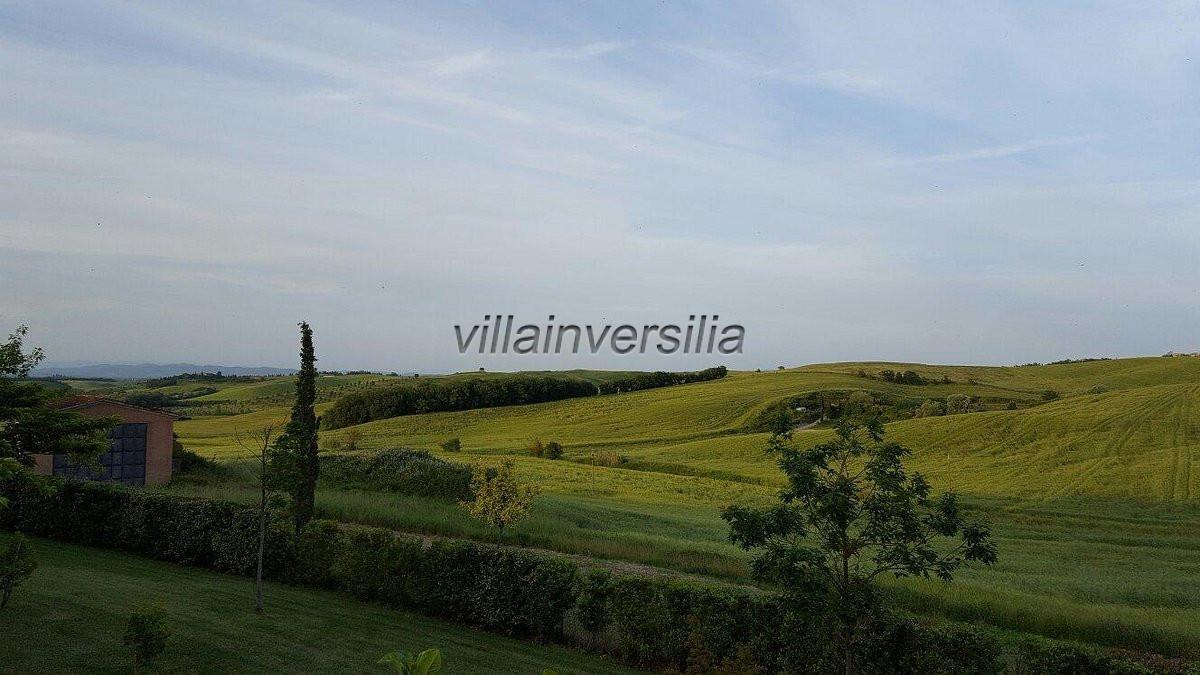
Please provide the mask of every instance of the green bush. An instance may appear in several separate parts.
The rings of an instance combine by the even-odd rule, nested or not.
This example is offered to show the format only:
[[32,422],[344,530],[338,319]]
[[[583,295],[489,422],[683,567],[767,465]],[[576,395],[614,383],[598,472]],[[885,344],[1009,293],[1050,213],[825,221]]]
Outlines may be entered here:
[[[0,511],[0,528],[84,545],[139,553],[162,560],[240,574],[249,574],[255,569],[257,550],[257,515],[255,508],[216,500],[185,498],[97,482],[45,480],[18,474],[0,487],[11,500],[10,506]],[[294,556],[291,537],[286,534],[286,523],[273,518],[269,526],[264,561],[264,574],[278,578],[284,576]]]
[[[567,642],[608,653],[635,667],[684,672],[824,672],[838,669],[830,625],[818,607],[797,605],[772,594],[671,579],[616,575],[601,569],[581,575],[575,562],[549,554],[458,540],[427,541],[376,528],[311,521],[297,539],[284,519],[273,518],[268,533],[264,571],[268,578],[341,591],[363,599],[477,626],[498,633]],[[9,498],[10,506],[0,511],[0,528],[74,543],[128,551],[163,560],[252,576],[257,548],[256,508],[212,500],[184,498],[108,484],[35,478],[22,473],[0,484],[0,493]],[[858,652],[863,673],[992,673],[1001,672],[1143,673],[1146,669],[1105,654],[1047,640],[1029,639],[1004,655],[993,633],[966,625],[933,626],[888,611],[874,617]],[[564,620],[574,616],[571,632],[564,632]]]
[[1112,657],[1098,651],[1066,643],[1037,638],[1030,638],[1020,643],[1014,653],[1009,670],[1018,675],[1032,675],[1042,673],[1071,673],[1077,675],[1148,675],[1152,671],[1140,665]]
[[321,460],[321,479],[324,484],[344,488],[394,492],[403,494],[459,500],[469,499],[471,471],[469,466],[439,459],[422,450],[388,449],[370,456],[348,455],[322,455]]

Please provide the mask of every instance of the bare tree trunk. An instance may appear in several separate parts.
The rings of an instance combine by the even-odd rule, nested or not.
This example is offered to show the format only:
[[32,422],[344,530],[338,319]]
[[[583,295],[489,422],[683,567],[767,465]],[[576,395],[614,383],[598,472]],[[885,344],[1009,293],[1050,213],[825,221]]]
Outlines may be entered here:
[[263,600],[262,583],[266,528],[267,489],[266,485],[267,455],[269,435],[264,435],[264,441],[261,454],[260,477],[260,495],[258,533],[258,543],[256,573],[256,584],[255,611],[258,615],[263,613]]

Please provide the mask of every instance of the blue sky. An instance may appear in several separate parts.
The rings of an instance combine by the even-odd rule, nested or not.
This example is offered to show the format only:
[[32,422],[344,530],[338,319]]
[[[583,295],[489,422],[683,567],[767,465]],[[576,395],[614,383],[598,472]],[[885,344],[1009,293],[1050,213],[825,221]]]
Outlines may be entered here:
[[0,330],[24,322],[55,361],[178,361],[287,365],[293,361],[296,320],[313,322],[323,367],[422,370],[579,367],[679,368],[711,365],[716,356],[463,357],[457,353],[452,328],[500,311],[533,321],[670,323],[704,312],[746,325],[745,354],[721,360],[736,368],[853,359],[996,363],[1200,349],[1200,143],[1200,7],[1195,3],[475,3],[11,2],[0,3],[0,301]]

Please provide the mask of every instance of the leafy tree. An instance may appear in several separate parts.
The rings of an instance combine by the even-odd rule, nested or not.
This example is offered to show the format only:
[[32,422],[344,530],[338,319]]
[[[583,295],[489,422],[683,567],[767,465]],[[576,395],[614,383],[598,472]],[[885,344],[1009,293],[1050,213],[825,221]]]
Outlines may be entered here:
[[935,498],[927,481],[918,473],[909,474],[903,464],[910,450],[883,440],[884,430],[878,417],[848,416],[839,421],[834,440],[805,449],[792,448],[789,435],[772,435],[768,445],[789,481],[776,505],[765,508],[730,506],[721,514],[730,526],[730,539],[746,550],[758,551],[751,567],[756,580],[783,585],[793,602],[820,603],[831,615],[842,650],[846,672],[854,672],[855,651],[861,636],[879,607],[876,581],[881,575],[935,577],[950,582],[957,567],[974,560],[989,565],[997,559],[988,526],[964,520],[955,494],[947,492]]
[[38,563],[24,536],[19,533],[12,536],[8,545],[0,557],[0,610],[6,606],[15,588],[25,581],[34,572]]
[[123,399],[127,404],[149,408],[163,408],[175,405],[178,403],[175,399],[161,392],[155,391],[149,391],[145,392],[138,392],[127,394]]
[[271,460],[270,474],[273,485],[291,497],[294,523],[297,536],[313,516],[316,486],[319,473],[318,440],[319,418],[315,415],[316,385],[315,355],[311,329],[305,321],[299,324],[301,332],[301,364],[296,383],[296,394],[290,420],[275,443]]
[[426,649],[415,655],[411,655],[403,651],[390,652],[379,659],[378,664],[389,666],[392,671],[401,675],[433,675],[441,671],[442,661],[440,650],[436,649]]
[[[45,357],[40,347],[24,353],[23,341],[27,333],[27,326],[18,326],[5,343],[0,344],[0,479],[34,464],[33,455],[43,453],[68,453],[78,460],[90,460],[108,448],[105,432],[117,421],[111,418],[88,418],[73,412],[53,410],[45,406],[51,396],[39,383],[21,380]],[[0,508],[5,504],[0,496]]]
[[843,415],[853,415],[870,414],[878,409],[872,396],[867,391],[857,390],[850,393],[843,405]]
[[460,438],[454,437],[443,442],[439,445],[445,452],[459,452],[462,446]]
[[915,417],[919,418],[946,415],[946,406],[940,402],[930,399],[926,399],[917,409],[914,414]]
[[538,492],[536,487],[520,484],[513,475],[514,464],[510,461],[506,461],[498,468],[487,468],[479,466],[474,467],[471,482],[473,497],[470,501],[459,502],[470,515],[490,526],[502,530],[527,516],[533,501]]
[[143,666],[158,657],[164,651],[169,635],[169,631],[166,625],[165,614],[161,609],[150,609],[136,612],[129,618],[123,640],[124,645],[131,648],[133,652],[135,674]]
[[946,398],[946,414],[961,414],[971,412],[976,409],[972,397],[964,394],[952,394]]

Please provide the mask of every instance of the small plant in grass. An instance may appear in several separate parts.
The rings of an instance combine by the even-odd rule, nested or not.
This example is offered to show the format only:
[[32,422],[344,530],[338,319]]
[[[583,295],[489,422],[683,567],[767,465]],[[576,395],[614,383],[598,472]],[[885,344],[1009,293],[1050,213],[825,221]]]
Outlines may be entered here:
[[442,661],[440,650],[431,648],[411,655],[403,651],[397,651],[386,654],[378,660],[379,664],[388,666],[393,672],[403,675],[431,675],[441,671]]
[[462,446],[460,438],[456,437],[447,440],[440,444],[440,446],[443,451],[456,453],[460,451]]
[[530,456],[541,458],[544,454],[545,450],[545,443],[539,438],[532,438],[527,443],[526,448]]
[[548,459],[555,460],[562,458],[563,453],[563,449],[561,444],[554,441],[550,441],[544,445],[543,456]]
[[517,481],[513,474],[514,467],[512,461],[506,461],[497,468],[474,467],[471,482],[472,500],[459,502],[471,516],[494,528],[501,530],[512,525],[527,516],[538,491],[535,486],[524,485]]
[[15,588],[25,581],[34,571],[38,564],[28,543],[24,536],[18,533],[12,536],[7,547],[0,556],[0,610],[6,606]]
[[132,649],[135,674],[148,663],[160,656],[165,649],[169,634],[163,610],[156,608],[137,611],[129,617],[122,644]]

